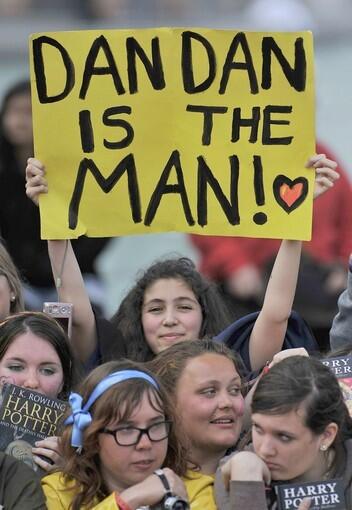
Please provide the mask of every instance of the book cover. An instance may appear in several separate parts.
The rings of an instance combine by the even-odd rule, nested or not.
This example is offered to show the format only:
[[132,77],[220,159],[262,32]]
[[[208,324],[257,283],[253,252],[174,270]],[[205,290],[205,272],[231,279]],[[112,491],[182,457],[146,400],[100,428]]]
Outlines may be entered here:
[[347,510],[344,494],[343,483],[342,479],[332,479],[322,481],[301,483],[283,484],[279,484],[274,487],[277,494],[278,506],[278,510],[292,510],[297,509],[304,498],[310,498],[311,502],[310,510]]
[[29,389],[6,383],[1,390],[0,401],[0,450],[23,461],[36,471],[40,471],[39,466],[33,461],[32,448],[35,442],[60,433],[67,404],[60,400],[51,398]]
[[327,358],[323,360],[322,359],[322,363],[330,368],[330,369],[335,375],[338,379],[338,381],[344,396],[344,399],[348,408],[350,414],[352,417],[352,356],[343,356],[345,357]]

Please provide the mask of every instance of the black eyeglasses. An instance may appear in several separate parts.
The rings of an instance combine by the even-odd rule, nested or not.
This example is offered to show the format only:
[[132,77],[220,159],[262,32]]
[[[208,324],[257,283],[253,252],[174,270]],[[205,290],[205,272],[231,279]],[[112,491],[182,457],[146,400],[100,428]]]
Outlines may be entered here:
[[147,435],[150,441],[155,442],[161,441],[167,438],[170,432],[172,421],[161,421],[153,424],[146,428],[128,427],[122,427],[114,430],[110,430],[106,428],[102,429],[101,432],[112,435],[118,445],[123,446],[130,446],[138,444],[143,434]]

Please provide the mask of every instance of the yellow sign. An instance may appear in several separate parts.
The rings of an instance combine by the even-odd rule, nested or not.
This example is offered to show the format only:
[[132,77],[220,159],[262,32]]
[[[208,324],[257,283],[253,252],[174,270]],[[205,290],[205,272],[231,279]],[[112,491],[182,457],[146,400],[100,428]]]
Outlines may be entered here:
[[305,161],[314,151],[314,125],[313,46],[311,33],[264,33],[194,29],[160,29],[84,31],[34,34],[30,40],[32,94],[36,157],[45,163],[50,193],[41,199],[42,238],[76,238],[84,233],[90,236],[114,236],[149,232],[176,231],[221,235],[301,239],[310,239],[313,172],[304,168]]

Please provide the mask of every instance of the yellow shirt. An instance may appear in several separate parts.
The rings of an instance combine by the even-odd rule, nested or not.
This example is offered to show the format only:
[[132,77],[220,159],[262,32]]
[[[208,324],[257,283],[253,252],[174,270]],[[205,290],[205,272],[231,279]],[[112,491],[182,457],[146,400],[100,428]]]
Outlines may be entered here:
[[[46,497],[47,510],[68,510],[75,494],[74,489],[70,490],[69,484],[65,483],[60,473],[53,473],[43,478],[41,482],[42,484],[42,488]],[[99,503],[97,500],[89,510],[119,510],[119,507],[116,502],[114,494],[112,494]],[[85,505],[82,510],[86,509]]]
[[[214,498],[214,493],[213,489],[214,483],[214,476],[206,475],[188,469],[187,476],[183,479],[188,493],[191,510],[217,510]],[[64,482],[63,478],[60,473],[53,473],[43,478],[41,482],[44,493],[46,497],[47,510],[69,510],[70,505],[75,494],[74,489],[70,489],[70,484]],[[101,502],[93,502],[93,507],[90,507],[90,510],[120,510],[113,493]],[[84,510],[88,507],[81,507]]]
[[188,470],[185,478],[183,478],[188,494],[191,510],[217,510],[214,497],[214,475],[206,475],[199,472]]

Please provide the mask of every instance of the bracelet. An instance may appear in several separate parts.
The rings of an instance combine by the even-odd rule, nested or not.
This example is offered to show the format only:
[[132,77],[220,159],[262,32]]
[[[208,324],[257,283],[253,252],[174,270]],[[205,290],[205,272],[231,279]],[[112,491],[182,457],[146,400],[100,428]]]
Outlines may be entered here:
[[116,503],[118,506],[120,510],[132,510],[130,506],[115,492],[114,495],[115,495],[115,499]]
[[168,481],[162,469],[158,469],[154,471],[154,473],[157,477],[158,476],[162,483],[165,490],[165,493],[166,497],[171,497],[172,495],[171,489]]

